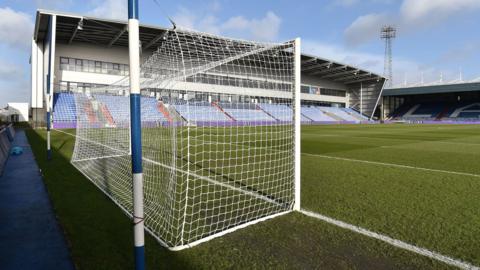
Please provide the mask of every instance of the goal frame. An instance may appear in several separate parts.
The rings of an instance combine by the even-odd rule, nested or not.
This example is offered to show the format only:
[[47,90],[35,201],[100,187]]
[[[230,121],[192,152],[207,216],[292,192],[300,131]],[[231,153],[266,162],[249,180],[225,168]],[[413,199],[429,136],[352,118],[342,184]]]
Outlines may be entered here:
[[[294,130],[289,139],[292,145],[288,152],[293,156],[287,166],[292,169],[289,182],[291,185],[291,199],[289,203],[289,207],[254,219],[251,219],[242,223],[238,223],[229,227],[197,239],[191,239],[194,241],[181,242],[176,245],[170,244],[168,239],[163,239],[163,236],[156,231],[156,228],[150,228],[147,226],[141,229],[149,233],[163,246],[173,251],[177,251],[189,248],[246,227],[255,224],[284,215],[293,211],[299,211],[301,200],[300,192],[301,188],[300,173],[300,152],[301,90],[301,40],[299,38],[289,41],[293,50],[293,55],[290,55],[291,63],[290,69],[291,85],[289,106],[293,109],[291,116],[290,128]],[[119,206],[129,217],[139,219],[139,215],[127,208],[117,201],[115,197],[110,194],[100,186],[96,184],[99,188]],[[76,167],[95,184],[95,177],[92,178],[82,171],[81,167]],[[128,125],[130,134],[135,133],[136,126]],[[130,135],[130,149],[129,153],[133,156],[132,142],[134,138]],[[137,210],[135,206],[137,202],[144,202],[134,198],[134,209]],[[136,247],[142,247],[143,241],[139,243],[136,240]],[[135,229],[139,237],[138,223]],[[83,138],[77,138],[77,140],[86,140]],[[77,162],[82,162],[82,160],[74,160]],[[110,146],[102,145],[104,148]],[[141,220],[143,226],[143,217]],[[133,174],[137,173],[134,170]]]

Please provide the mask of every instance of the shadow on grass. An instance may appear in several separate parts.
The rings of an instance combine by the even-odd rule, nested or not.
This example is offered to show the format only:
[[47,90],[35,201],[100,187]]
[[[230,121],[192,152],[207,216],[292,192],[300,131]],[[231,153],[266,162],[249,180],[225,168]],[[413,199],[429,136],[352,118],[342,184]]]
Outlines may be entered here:
[[[49,163],[45,158],[46,140],[40,134],[29,128],[26,132],[38,164],[42,171],[43,178],[56,213],[70,243],[72,256],[76,265],[80,269],[131,269],[134,264],[133,251],[133,234],[131,220],[106,196],[101,192],[70,164],[70,158],[74,140],[68,135],[55,134],[52,140],[53,158]],[[150,236],[146,235],[147,265],[152,268],[181,269],[190,269],[195,267],[190,265],[180,256],[162,247]]]
[[[148,269],[450,269],[447,266],[385,244],[296,213],[292,213],[238,231],[213,240],[193,248],[178,252],[171,252],[158,244],[154,238],[146,233],[146,257]],[[72,256],[78,269],[133,269],[133,234],[131,220],[107,197],[70,164],[70,159],[75,139],[70,135],[56,132],[52,134],[53,161],[47,162],[45,157],[46,139],[45,131],[37,131],[29,129],[26,133],[40,168],[56,214],[70,243]]]

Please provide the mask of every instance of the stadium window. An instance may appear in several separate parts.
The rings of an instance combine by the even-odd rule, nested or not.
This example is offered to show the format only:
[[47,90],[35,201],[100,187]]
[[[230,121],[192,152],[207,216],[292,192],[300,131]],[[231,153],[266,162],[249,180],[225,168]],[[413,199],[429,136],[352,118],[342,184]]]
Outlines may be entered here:
[[91,60],[88,60],[88,72],[90,72],[94,73],[95,71],[95,61]]
[[215,84],[216,82],[215,78],[212,77],[214,76],[209,76],[208,81],[209,84]]
[[346,91],[333,89],[321,88],[320,92],[321,92],[322,95],[335,96],[341,97],[345,97],[346,95]]
[[73,82],[69,82],[69,91],[74,92],[78,91],[77,90],[77,83]]
[[83,64],[81,59],[75,59],[75,71],[80,72],[82,71]]
[[301,85],[301,93],[310,93],[310,86],[305,85]]
[[113,72],[114,75],[119,75],[120,73],[120,65],[118,64],[112,64]]
[[101,62],[102,66],[102,72],[100,73],[107,74],[108,74],[108,70],[107,63],[105,62]]
[[60,89],[58,89],[62,92],[67,92],[68,90],[68,82],[62,81],[60,81]]
[[310,89],[310,93],[313,94],[320,95],[320,92],[319,87],[313,86],[311,86]]
[[106,62],[105,64],[106,66],[107,74],[113,74],[113,64],[111,63]]
[[95,73],[102,73],[102,62],[99,61],[95,61]]
[[68,70],[68,64],[69,62],[68,58],[62,57],[60,57],[60,70]]
[[122,75],[126,76],[129,75],[129,66],[124,64],[106,62],[90,60],[83,59],[79,59],[64,57],[60,57],[60,70],[66,70],[80,72],[100,73],[107,74]]
[[75,71],[75,59],[71,59],[70,57],[69,61],[68,70],[71,71]]
[[88,64],[88,60],[82,60],[82,72],[88,72],[89,69]]

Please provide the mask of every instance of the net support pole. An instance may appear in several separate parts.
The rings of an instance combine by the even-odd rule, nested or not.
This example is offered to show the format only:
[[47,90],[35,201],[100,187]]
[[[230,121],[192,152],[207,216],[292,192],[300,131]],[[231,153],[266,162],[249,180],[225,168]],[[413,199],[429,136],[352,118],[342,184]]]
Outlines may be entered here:
[[360,82],[360,112],[363,116],[363,84],[364,83]]
[[51,131],[52,117],[51,113],[52,113],[53,100],[54,70],[55,49],[56,35],[56,16],[52,15],[49,22],[49,38],[48,71],[47,75],[46,96],[46,117],[47,139],[47,160],[52,160],[51,141]]
[[300,210],[301,206],[301,198],[300,194],[301,190],[301,174],[300,172],[301,168],[300,164],[301,154],[301,136],[300,132],[301,126],[301,41],[300,37],[295,39],[294,58],[294,83],[295,81],[294,90],[294,109],[295,107],[294,116],[294,156],[295,160],[294,165],[295,191],[295,195],[294,210]]
[[141,142],[141,113],[140,82],[140,52],[138,10],[138,0],[128,0],[128,20],[129,42],[129,55],[130,77],[130,126],[131,148],[133,192],[133,214],[135,262],[135,270],[145,270],[144,226],[143,193],[142,147]]

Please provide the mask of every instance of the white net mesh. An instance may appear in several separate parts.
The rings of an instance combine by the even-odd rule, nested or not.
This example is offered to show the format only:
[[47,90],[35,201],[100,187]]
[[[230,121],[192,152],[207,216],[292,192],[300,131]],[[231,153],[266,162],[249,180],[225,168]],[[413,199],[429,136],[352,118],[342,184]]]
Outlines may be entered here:
[[[195,32],[178,30],[167,32],[161,45],[142,65],[141,91],[142,149],[143,154],[145,226],[156,238],[169,247],[184,247],[233,228],[291,210],[294,202],[294,98],[294,74],[295,43],[267,44],[229,39]],[[72,163],[131,216],[132,196],[130,148],[128,79],[113,85],[95,89],[88,93],[76,93],[77,119],[77,136]]]

